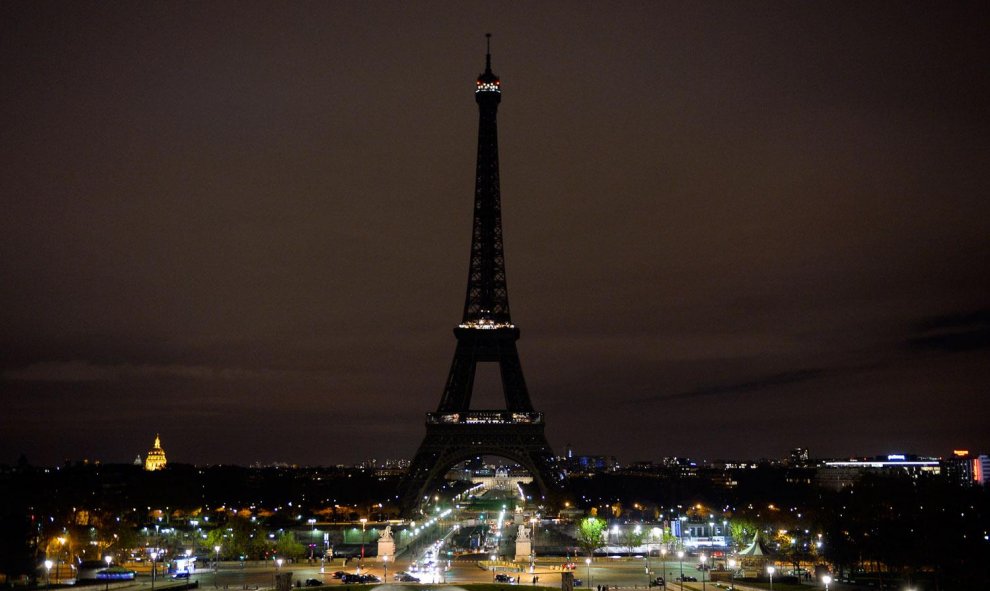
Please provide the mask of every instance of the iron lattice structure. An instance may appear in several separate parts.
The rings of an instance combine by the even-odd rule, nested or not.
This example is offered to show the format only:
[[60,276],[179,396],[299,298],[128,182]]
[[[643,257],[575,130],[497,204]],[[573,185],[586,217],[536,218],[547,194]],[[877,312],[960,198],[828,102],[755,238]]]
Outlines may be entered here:
[[[543,415],[533,408],[524,379],[516,345],[521,332],[512,322],[509,307],[502,233],[497,130],[497,111],[501,98],[500,79],[492,72],[490,52],[486,55],[486,69],[477,79],[475,97],[479,110],[479,130],[470,264],[462,323],[453,330],[458,343],[441,400],[436,412],[427,414],[425,438],[412,462],[403,487],[403,507],[408,513],[457,463],[479,455],[496,455],[516,462],[530,472],[544,494],[560,480],[553,453],[545,437]],[[477,363],[494,362],[500,366],[505,410],[471,410],[471,401]]]

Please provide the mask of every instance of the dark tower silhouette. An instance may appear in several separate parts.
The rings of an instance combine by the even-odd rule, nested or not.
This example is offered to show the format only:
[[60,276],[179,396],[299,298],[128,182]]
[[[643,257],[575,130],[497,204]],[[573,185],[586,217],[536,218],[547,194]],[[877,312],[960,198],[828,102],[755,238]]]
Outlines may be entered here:
[[[457,341],[454,357],[437,412],[427,414],[426,436],[410,466],[403,490],[403,507],[408,511],[420,502],[425,493],[457,463],[482,454],[496,455],[517,462],[531,473],[540,489],[545,492],[560,480],[552,451],[545,437],[543,415],[534,411],[523,376],[516,345],[520,332],[511,319],[508,298],[502,235],[497,134],[497,111],[501,98],[500,80],[491,70],[491,56],[488,48],[485,71],[477,78],[475,98],[479,106],[479,130],[471,253],[463,320],[454,330]],[[505,410],[470,410],[476,367],[479,362],[495,362],[499,365],[505,402]]]

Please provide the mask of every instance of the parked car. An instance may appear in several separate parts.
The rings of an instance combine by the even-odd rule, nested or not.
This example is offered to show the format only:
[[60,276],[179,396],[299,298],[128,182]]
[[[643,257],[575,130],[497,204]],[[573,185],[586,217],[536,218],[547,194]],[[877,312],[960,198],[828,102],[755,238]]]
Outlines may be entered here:
[[180,571],[173,574],[170,576],[174,579],[187,579],[191,576],[190,575],[189,571],[185,570],[187,571]]
[[323,582],[317,579],[313,578],[310,578],[305,580],[305,586],[322,586]]
[[576,579],[573,579],[573,586],[575,587],[579,587],[583,586],[583,580],[578,578],[574,578]]
[[348,574],[344,571],[334,571],[336,572],[332,573],[332,578],[336,579],[340,579],[346,574]]
[[495,582],[506,583],[515,583],[515,578],[503,573],[499,573],[494,576]]
[[395,580],[399,582],[404,582],[419,583],[420,579],[407,573],[403,573],[400,575],[396,575]]

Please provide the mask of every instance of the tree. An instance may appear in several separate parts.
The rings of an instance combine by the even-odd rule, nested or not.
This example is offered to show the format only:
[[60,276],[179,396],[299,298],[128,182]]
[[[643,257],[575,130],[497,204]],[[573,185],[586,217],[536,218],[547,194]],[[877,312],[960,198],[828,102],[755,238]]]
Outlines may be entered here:
[[754,522],[744,518],[734,517],[729,524],[729,534],[731,539],[731,543],[737,548],[744,548],[752,541],[754,534],[758,531],[758,527]]
[[792,566],[796,573],[801,567],[802,562],[810,562],[813,558],[807,547],[807,543],[782,532],[775,537],[775,541],[779,548],[778,553],[779,558]]
[[298,559],[305,555],[306,549],[302,543],[298,542],[292,532],[285,532],[277,538],[275,545],[275,551],[278,556],[290,559]]
[[593,556],[594,552],[603,545],[603,535],[607,527],[607,523],[602,519],[590,515],[579,523],[577,539],[579,545],[589,556]]
[[229,536],[227,531],[222,527],[217,527],[207,533],[206,537],[201,543],[204,549],[211,554],[215,554],[215,548],[219,546],[223,555],[229,555],[233,550],[228,543]]
[[20,575],[35,575],[34,562],[34,550],[31,546],[32,532],[32,525],[28,517],[28,511],[20,512],[11,508],[0,511],[0,571],[6,574],[9,582]]
[[628,527],[622,532],[620,537],[622,544],[628,551],[631,554],[635,548],[641,546],[647,534],[643,532],[640,526],[634,527]]

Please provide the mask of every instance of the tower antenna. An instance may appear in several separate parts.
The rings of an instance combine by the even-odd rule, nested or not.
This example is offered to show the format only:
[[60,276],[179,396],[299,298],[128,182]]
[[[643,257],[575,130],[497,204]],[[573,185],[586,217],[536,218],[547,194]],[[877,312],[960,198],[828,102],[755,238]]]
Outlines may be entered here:
[[490,43],[491,33],[486,33],[486,70],[490,71],[491,67]]

